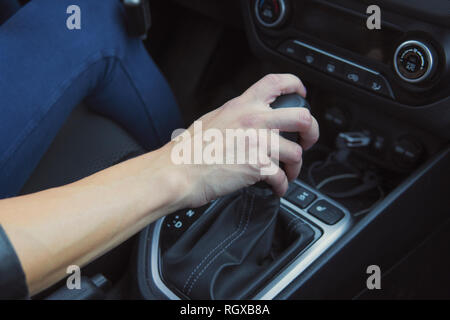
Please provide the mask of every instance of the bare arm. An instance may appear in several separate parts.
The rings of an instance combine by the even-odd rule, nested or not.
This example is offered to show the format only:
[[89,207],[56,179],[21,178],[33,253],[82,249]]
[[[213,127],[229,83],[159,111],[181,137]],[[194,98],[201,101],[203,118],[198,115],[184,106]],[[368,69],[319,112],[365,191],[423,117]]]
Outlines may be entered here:
[[296,92],[304,96],[306,92],[300,80],[293,75],[272,75],[262,79],[240,96],[202,117],[203,129],[213,128],[221,130],[232,128],[268,128],[301,133],[301,146],[280,137],[279,160],[285,163],[285,171],[278,169],[273,176],[262,176],[258,166],[247,164],[225,165],[175,165],[171,160],[173,141],[160,149],[117,165],[69,185],[32,194],[0,201],[0,223],[8,235],[18,255],[25,273],[30,293],[34,294],[48,287],[65,276],[66,267],[73,264],[82,266],[121,243],[158,218],[182,208],[201,206],[209,201],[262,180],[267,181],[278,195],[282,195],[287,190],[288,182],[298,176],[301,166],[302,147],[307,149],[317,141],[319,133],[317,122],[305,108],[292,108],[283,111],[270,109],[270,104],[278,95]]
[[82,266],[126,240],[148,224],[164,215],[184,207],[183,190],[187,190],[186,182],[182,180],[184,176],[177,167],[170,167],[169,153],[164,148],[117,165],[69,185],[15,198],[0,201],[0,222],[11,240],[22,264],[31,294],[41,291],[65,276],[67,266],[74,264]]

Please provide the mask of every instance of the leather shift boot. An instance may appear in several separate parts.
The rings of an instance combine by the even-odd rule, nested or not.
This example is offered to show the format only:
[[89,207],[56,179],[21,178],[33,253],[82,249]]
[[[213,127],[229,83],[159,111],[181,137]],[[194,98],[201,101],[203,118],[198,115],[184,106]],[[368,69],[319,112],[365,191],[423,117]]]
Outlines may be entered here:
[[271,278],[314,239],[314,231],[298,217],[280,209],[280,200],[268,189],[249,187],[222,199],[218,205],[198,220],[180,237],[176,243],[163,254],[162,261],[163,277],[170,286],[187,298],[196,299],[241,299],[250,298]]

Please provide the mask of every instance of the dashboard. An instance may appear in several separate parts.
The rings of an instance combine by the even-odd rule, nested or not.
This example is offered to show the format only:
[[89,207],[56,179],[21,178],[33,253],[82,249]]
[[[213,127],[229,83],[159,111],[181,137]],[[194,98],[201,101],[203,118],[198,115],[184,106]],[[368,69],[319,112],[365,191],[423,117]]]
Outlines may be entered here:
[[[234,27],[240,13],[247,37],[238,42],[247,51],[246,40],[252,52],[243,63],[258,58],[264,63],[255,63],[265,72],[289,72],[297,75],[307,84],[309,101],[320,125],[322,146],[334,146],[336,134],[360,133],[368,142],[353,153],[358,155],[358,167],[379,173],[385,189],[376,203],[361,220],[351,219],[352,212],[345,212],[346,203],[334,202],[334,206],[342,211],[342,220],[331,221],[332,228],[310,216],[311,210],[326,210],[322,202],[315,206],[316,197],[325,198],[318,191],[302,183],[308,181],[305,175],[294,183],[295,188],[282,203],[282,208],[298,213],[316,226],[310,252],[305,252],[267,283],[254,291],[256,298],[302,298],[321,295],[327,290],[336,292],[336,286],[330,286],[330,277],[341,282],[339,288],[348,288],[349,284],[341,274],[353,280],[374,256],[384,259],[393,251],[405,252],[405,243],[409,233],[415,241],[417,233],[425,232],[424,226],[429,217],[446,209],[417,209],[433,205],[444,189],[441,176],[422,178],[425,170],[435,166],[450,135],[450,102],[449,98],[450,34],[448,14],[450,2],[446,0],[415,1],[313,0],[283,0],[189,1],[185,0],[185,4]],[[172,239],[182,239],[199,214],[214,214],[215,203],[207,208],[178,212],[145,231],[140,239],[138,271],[141,293],[148,298],[154,298],[156,294],[174,299],[190,297],[190,289],[184,295],[176,279],[172,278],[170,265],[163,263]],[[380,30],[367,28],[367,7],[375,3],[381,8]],[[239,47],[232,39],[217,47],[222,50],[226,44],[239,53]],[[315,167],[313,161],[305,157],[305,168]],[[323,149],[324,159],[329,159],[331,148]],[[353,249],[333,258],[351,244]],[[365,280],[359,279],[355,282],[357,289]],[[313,195],[309,204],[299,203]],[[384,218],[384,224],[370,224]],[[360,241],[363,230],[366,235],[365,241]],[[349,258],[354,262],[360,260],[364,262],[348,264]],[[446,172],[437,166],[435,172]],[[379,247],[388,247],[381,254]],[[239,1],[240,8],[232,7]]]
[[384,97],[412,106],[422,105],[436,101],[448,95],[448,83],[450,82],[448,30],[445,26],[433,25],[403,16],[398,16],[379,7],[380,15],[383,19],[378,28],[369,28],[366,22],[368,18],[367,5],[361,2],[345,1],[306,0],[302,1],[276,0],[254,0],[250,5],[250,18],[255,26],[256,35],[266,47],[289,58],[295,63],[310,67],[327,75]]
[[[250,49],[256,58],[275,66],[272,70],[296,74],[308,85],[308,89],[315,88],[323,91],[321,95],[335,95],[381,115],[407,122],[414,127],[423,129],[446,140],[450,139],[450,1],[446,0],[289,0],[240,0],[222,1],[200,0],[173,0],[183,6],[192,9],[234,29],[244,29]],[[366,23],[369,15],[366,8],[376,4],[381,10],[381,29],[368,29]],[[263,18],[264,10],[273,16]]]
[[[257,56],[282,66],[286,72],[293,72],[319,87],[348,97],[353,100],[368,106],[374,107],[401,118],[410,120],[442,136],[450,138],[450,1],[445,0],[421,1],[366,1],[344,0],[340,1],[320,0],[255,0],[241,1],[244,22],[250,44]],[[367,22],[370,13],[368,7],[375,4],[380,10],[380,28],[369,28]]]

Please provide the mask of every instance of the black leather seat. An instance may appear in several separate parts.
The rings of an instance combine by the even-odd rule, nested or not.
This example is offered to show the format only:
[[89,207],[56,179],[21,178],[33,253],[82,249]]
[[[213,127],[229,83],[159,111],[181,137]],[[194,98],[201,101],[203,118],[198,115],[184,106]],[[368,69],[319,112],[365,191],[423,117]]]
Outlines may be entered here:
[[125,160],[146,152],[131,135],[116,123],[109,119],[91,112],[85,105],[81,104],[71,114],[22,190],[22,194],[34,192],[70,183]]
[[[90,111],[84,104],[75,108],[23,188],[21,195],[67,184],[87,176],[125,160],[146,152],[129,133],[113,121]],[[82,269],[82,276],[92,277],[100,273],[114,284],[124,275],[130,259],[134,237],[126,242],[93,262]],[[37,296],[32,298],[44,298],[59,288],[64,286],[63,280]]]

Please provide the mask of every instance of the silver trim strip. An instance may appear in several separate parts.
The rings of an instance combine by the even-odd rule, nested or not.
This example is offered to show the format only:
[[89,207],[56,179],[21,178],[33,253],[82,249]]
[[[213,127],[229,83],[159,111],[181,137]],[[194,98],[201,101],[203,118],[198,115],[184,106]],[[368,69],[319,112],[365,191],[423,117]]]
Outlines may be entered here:
[[160,254],[159,241],[162,224],[165,218],[160,218],[157,222],[153,231],[151,250],[151,273],[153,280],[155,284],[162,293],[168,298],[172,300],[182,300],[166,286],[161,278],[159,270],[160,270],[160,266],[159,261]]
[[[307,249],[299,254],[295,260],[290,264],[263,289],[256,295],[254,299],[263,300],[273,299],[319,257],[339,238],[350,228],[352,219],[351,215],[348,210],[338,203],[304,184],[296,180],[296,184],[316,194],[318,198],[305,209],[301,209],[284,199],[281,200],[282,205],[290,209],[298,214],[305,220],[310,221],[322,229],[323,235]],[[322,199],[327,200],[332,204],[344,211],[344,218],[340,220],[337,224],[331,226],[324,223],[307,212],[308,209],[316,202]]]
[[351,65],[355,67],[366,71],[376,75],[380,75],[380,73],[376,71],[360,65],[343,58],[327,52],[302,42],[298,40],[294,40],[292,41],[298,45],[299,45],[327,56],[340,61],[347,64]]
[[124,0],[124,4],[127,5],[138,6],[142,4],[142,1],[140,0]]
[[[159,290],[168,298],[172,300],[181,300],[173,291],[169,289],[163,281],[160,274],[160,249],[159,244],[160,236],[162,225],[164,221],[164,217],[157,221],[153,230],[152,239],[150,261],[152,279]],[[210,206],[203,214],[206,214],[214,208],[218,202],[214,201]]]
[[283,19],[284,19],[286,12],[286,8],[284,0],[277,0],[280,4],[280,15],[277,20],[272,23],[267,23],[262,20],[259,14],[259,9],[258,11],[259,2],[262,0],[257,0],[259,1],[255,1],[255,15],[257,19],[260,24],[266,27],[274,27],[280,24]]
[[[394,68],[398,76],[403,80],[410,83],[417,83],[422,81],[427,78],[430,74],[433,67],[433,56],[429,48],[423,43],[419,41],[415,40],[408,40],[399,45],[396,50],[394,56]],[[419,47],[424,50],[426,55],[428,59],[428,67],[426,72],[420,77],[416,79],[410,79],[402,75],[399,69],[397,62],[397,57],[400,51],[400,50],[409,45],[415,45]]]
[[[339,238],[350,228],[352,221],[351,215],[347,209],[335,201],[297,180],[294,183],[316,194],[317,198],[306,209],[301,209],[284,199],[280,199],[282,207],[292,214],[296,214],[311,226],[316,233],[315,238],[311,245],[304,250],[288,265],[277,275],[270,281],[268,285],[261,290],[253,299],[258,300],[266,300],[273,299],[321,255]],[[181,300],[178,296],[166,286],[161,277],[160,272],[160,253],[159,242],[160,234],[164,218],[160,218],[157,222],[153,231],[151,250],[151,273],[154,283],[158,288],[167,298],[175,300]],[[337,223],[331,226],[324,223],[307,212],[308,209],[316,202],[323,199],[326,200],[340,209],[344,212],[344,217]],[[217,200],[203,213],[206,214],[216,205]],[[320,231],[322,235],[318,237]]]

